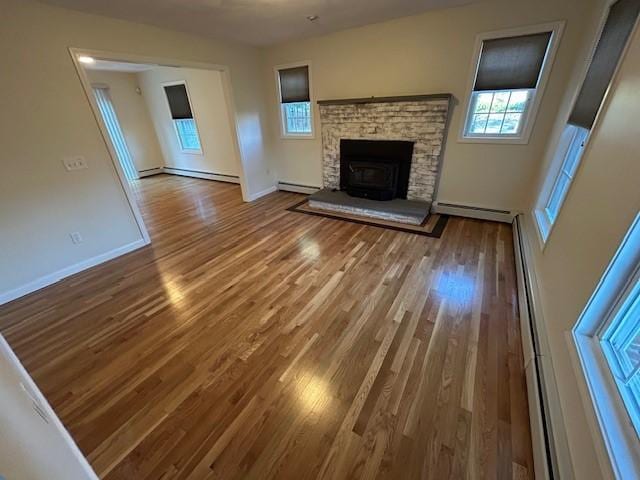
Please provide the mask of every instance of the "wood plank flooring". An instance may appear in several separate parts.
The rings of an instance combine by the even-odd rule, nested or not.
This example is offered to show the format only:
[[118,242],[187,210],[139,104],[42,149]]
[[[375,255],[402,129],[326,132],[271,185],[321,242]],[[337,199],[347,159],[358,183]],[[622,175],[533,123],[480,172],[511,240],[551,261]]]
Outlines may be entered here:
[[238,185],[163,175],[137,181],[134,187],[153,241],[152,245],[80,274],[0,308],[0,328],[101,478],[112,479],[433,479],[533,479],[527,403],[519,331],[511,231],[508,225],[452,217],[440,240],[286,211],[303,196],[277,192],[248,205],[242,202]]

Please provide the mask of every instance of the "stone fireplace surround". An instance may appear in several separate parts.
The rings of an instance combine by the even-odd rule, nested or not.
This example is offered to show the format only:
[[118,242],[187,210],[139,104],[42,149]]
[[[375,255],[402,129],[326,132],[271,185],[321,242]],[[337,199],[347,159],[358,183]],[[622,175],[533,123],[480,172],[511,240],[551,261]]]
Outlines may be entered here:
[[322,141],[323,185],[324,189],[340,189],[340,139],[381,140],[405,140],[414,142],[407,199],[432,202],[436,192],[442,160],[442,149],[445,139],[452,94],[416,95],[415,96],[387,97],[318,101],[321,123]]

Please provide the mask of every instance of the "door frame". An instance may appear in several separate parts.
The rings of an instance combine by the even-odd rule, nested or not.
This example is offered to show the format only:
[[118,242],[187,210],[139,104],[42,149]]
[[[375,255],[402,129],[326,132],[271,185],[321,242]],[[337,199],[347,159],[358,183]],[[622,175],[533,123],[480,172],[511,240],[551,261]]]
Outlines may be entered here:
[[162,57],[148,56],[73,47],[69,47],[69,52],[92,112],[109,153],[113,167],[119,180],[120,185],[126,197],[145,244],[151,243],[150,238],[138,205],[122,168],[99,110],[92,91],[92,86],[84,67],[78,59],[81,55],[103,60],[155,65],[160,67],[189,68],[205,70],[213,70],[221,72],[223,88],[230,126],[232,133],[235,159],[239,167],[239,177],[243,200],[248,201],[248,192],[244,170],[243,155],[238,134],[238,120],[234,100],[229,66],[217,64],[191,61]]

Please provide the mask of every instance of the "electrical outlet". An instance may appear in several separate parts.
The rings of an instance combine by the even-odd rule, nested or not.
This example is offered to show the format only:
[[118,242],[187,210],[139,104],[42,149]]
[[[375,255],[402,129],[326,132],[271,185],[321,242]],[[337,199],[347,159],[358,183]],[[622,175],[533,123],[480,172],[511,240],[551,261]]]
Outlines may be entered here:
[[69,234],[71,239],[74,244],[79,244],[83,242],[83,238],[79,232],[73,232]]
[[84,169],[88,168],[85,157],[78,155],[76,156],[69,156],[63,158],[63,163],[67,171],[78,170]]

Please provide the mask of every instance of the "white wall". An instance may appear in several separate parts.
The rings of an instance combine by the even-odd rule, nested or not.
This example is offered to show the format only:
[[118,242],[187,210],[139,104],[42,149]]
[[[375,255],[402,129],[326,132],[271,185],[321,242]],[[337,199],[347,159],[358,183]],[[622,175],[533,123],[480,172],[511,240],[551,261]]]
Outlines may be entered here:
[[[590,403],[585,410],[578,385],[584,384],[583,373],[575,369],[571,356],[574,347],[567,337],[574,325],[634,218],[640,210],[640,165],[638,150],[640,103],[640,29],[634,36],[584,154],[579,168],[544,250],[539,248],[532,216],[527,214],[527,235],[534,248],[534,265],[541,291],[541,301],[553,366],[557,384],[576,478],[582,480],[606,478],[599,468],[596,451],[601,437],[590,432],[588,418],[594,418]],[[551,156],[558,133],[554,131],[546,158]],[[562,119],[566,120],[571,103],[563,101]],[[571,99],[578,87],[577,83],[565,94]],[[532,199],[538,191],[537,186],[532,191]],[[541,171],[546,175],[547,161]]]
[[[289,42],[266,50],[264,82],[269,85],[270,119],[272,146],[279,181],[321,186],[321,140],[318,127],[314,140],[280,139],[274,66],[300,61],[312,61],[312,81],[316,100],[326,99],[452,92],[459,102],[454,111],[444,154],[443,170],[438,195],[438,201],[506,209],[524,209],[532,175],[536,171],[570,74],[596,0],[487,0],[463,7],[431,11],[426,13],[301,41]],[[457,139],[463,117],[461,105],[467,93],[475,37],[478,33],[566,19],[567,24],[539,112],[529,145],[481,144],[459,143]],[[320,125],[316,107],[315,125]]]
[[[0,411],[0,476],[9,480],[68,480],[97,479],[91,468],[46,401],[15,356],[2,336],[0,336]],[[34,401],[46,417],[46,422],[34,408]]]
[[88,76],[92,83],[107,85],[114,108],[124,134],[127,145],[137,170],[140,171],[162,167],[164,162],[154,127],[150,117],[145,100],[142,95],[135,90],[139,87],[138,79],[135,73],[94,70],[86,70]]
[[[256,49],[228,44],[148,26],[53,7],[30,0],[0,0],[0,61],[5,68],[0,69],[0,102],[2,109],[0,120],[0,137],[2,174],[0,178],[0,301],[22,291],[34,281],[141,240],[141,235],[120,184],[68,51],[72,47],[225,65],[229,67],[243,159],[246,193],[259,192],[273,185],[266,149],[262,140],[265,121],[265,90],[261,81],[260,52]],[[65,172],[61,160],[67,155],[85,155],[89,167],[85,171]],[[84,235],[84,244],[73,245],[68,234],[76,231]]]
[[[183,68],[160,67],[139,73],[138,77],[148,109],[151,114],[164,156],[164,166],[194,171],[239,176],[240,166],[236,157],[233,134],[229,121],[230,116],[226,104],[221,71]],[[202,147],[202,154],[186,153],[182,151],[174,128],[162,82],[185,81],[187,85],[192,111],[197,125]]]

